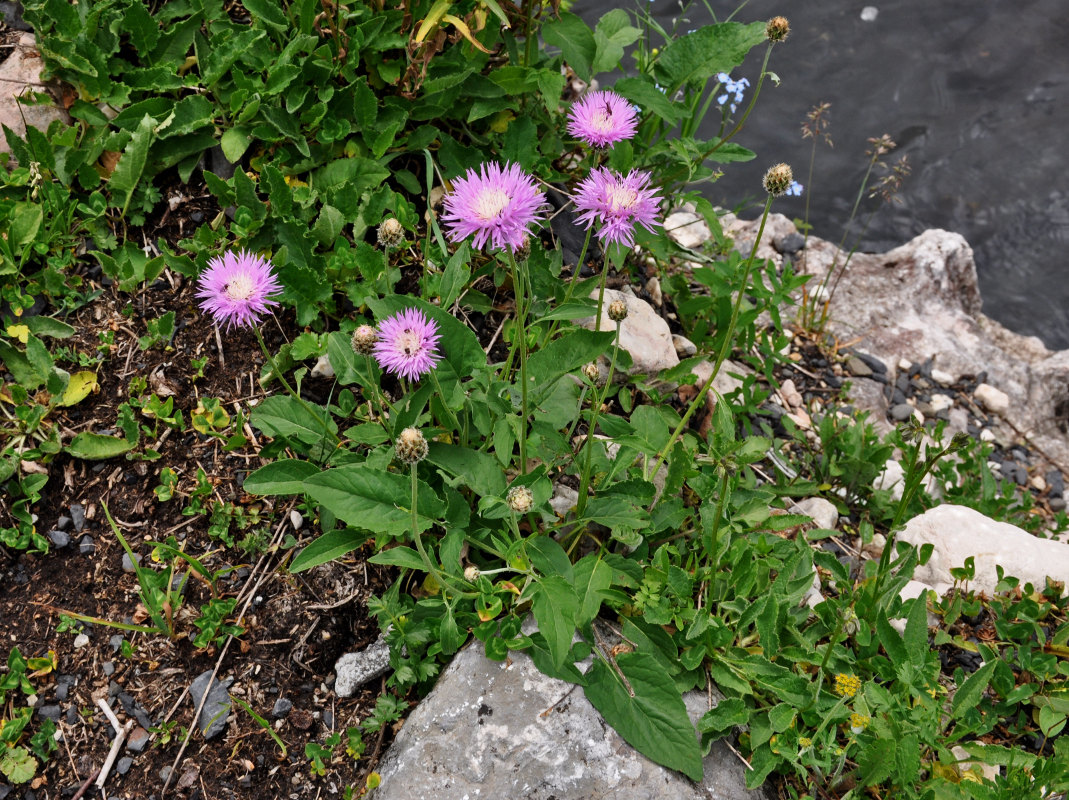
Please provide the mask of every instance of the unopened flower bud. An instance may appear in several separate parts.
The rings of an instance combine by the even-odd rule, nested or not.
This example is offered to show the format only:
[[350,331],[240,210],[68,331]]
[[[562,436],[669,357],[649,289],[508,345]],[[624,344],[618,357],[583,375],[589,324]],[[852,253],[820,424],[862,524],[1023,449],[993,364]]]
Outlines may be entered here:
[[352,348],[357,354],[366,355],[371,355],[374,347],[378,339],[378,334],[374,327],[364,324],[358,327],[354,332],[351,341]]
[[533,495],[530,489],[525,486],[514,486],[508,490],[507,499],[507,504],[516,514],[523,514],[529,512],[533,504]]
[[385,248],[391,248],[396,246],[401,243],[404,233],[401,223],[395,218],[390,217],[383,221],[378,228],[378,243]]
[[763,180],[764,187],[768,193],[774,197],[782,196],[791,186],[793,179],[793,173],[791,168],[788,164],[780,163],[771,167],[766,173]]
[[396,453],[399,460],[403,463],[411,465],[424,459],[428,453],[428,444],[421,431],[415,428],[410,427],[403,430],[398,437],[396,444]]
[[524,235],[523,239],[520,245],[515,249],[514,253],[515,257],[518,262],[524,262],[529,259],[531,251],[531,240],[529,235]]
[[617,299],[611,302],[608,307],[608,317],[614,322],[622,322],[628,315],[627,304],[622,300]]
[[595,385],[599,383],[600,379],[600,371],[596,363],[591,362],[582,367],[583,374]]
[[785,40],[790,32],[790,28],[788,20],[782,16],[776,16],[768,21],[766,28],[766,33],[767,39],[771,42],[779,42]]
[[463,575],[465,579],[470,582],[475,582],[480,576],[481,572],[477,566],[470,565],[465,568]]

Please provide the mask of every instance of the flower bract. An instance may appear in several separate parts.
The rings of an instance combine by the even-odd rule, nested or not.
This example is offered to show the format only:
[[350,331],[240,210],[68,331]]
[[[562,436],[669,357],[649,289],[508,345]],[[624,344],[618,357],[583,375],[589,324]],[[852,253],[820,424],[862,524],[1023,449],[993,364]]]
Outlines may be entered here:
[[634,231],[636,224],[640,224],[649,230],[653,230],[658,212],[659,199],[656,190],[649,188],[650,173],[633,170],[626,175],[605,168],[595,167],[579,185],[573,198],[579,214],[577,219],[588,228],[597,221],[602,222],[597,234],[603,242],[615,242],[631,248],[634,244]]
[[570,110],[567,128],[568,133],[594,147],[604,148],[621,141],[629,139],[635,134],[638,122],[636,110],[625,98],[614,91],[591,91],[574,104]]
[[434,368],[441,357],[438,350],[440,335],[437,323],[426,318],[421,310],[410,308],[391,316],[381,322],[378,331],[378,339],[373,348],[373,354],[380,367],[387,372],[412,380],[416,380]]
[[199,277],[197,283],[200,308],[211,315],[217,325],[246,327],[256,324],[269,307],[278,303],[270,297],[282,291],[282,286],[274,274],[273,267],[269,260],[255,254],[243,250],[235,252],[231,251],[209,259],[208,268]]
[[528,227],[541,219],[546,204],[542,192],[537,189],[533,179],[522,170],[519,165],[506,163],[503,167],[495,162],[482,164],[479,171],[469,169],[464,177],[455,180],[453,190],[443,198],[445,212],[442,218],[446,225],[450,239],[457,242],[471,235],[476,248],[483,248],[488,241],[492,247],[515,252],[522,247],[527,236]]

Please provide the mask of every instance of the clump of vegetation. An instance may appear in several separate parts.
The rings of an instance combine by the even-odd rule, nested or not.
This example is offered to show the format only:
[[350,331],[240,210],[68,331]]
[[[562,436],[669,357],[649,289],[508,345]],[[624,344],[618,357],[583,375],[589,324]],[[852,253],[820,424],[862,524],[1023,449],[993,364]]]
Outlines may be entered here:
[[[71,125],[7,136],[15,161],[0,188],[0,266],[4,505],[0,541],[9,550],[47,551],[32,509],[63,459],[156,462],[171,432],[259,458],[243,489],[264,504],[220,498],[203,469],[183,476],[161,462],[155,498],[209,518],[213,546],[259,552],[270,546],[271,501],[293,497],[318,529],[288,563],[295,573],[359,551],[398,571],[391,589],[368,603],[392,646],[390,689],[372,719],[305,748],[313,773],[324,774],[342,743],[353,759],[364,755],[364,738],[401,716],[404,697],[426,691],[451,655],[473,638],[492,660],[523,650],[543,672],[577,684],[623,738],[654,760],[699,780],[703,751],[681,694],[713,682],[726,698],[697,724],[704,743],[737,735],[750,787],[776,776],[790,797],[1020,797],[1065,790],[1066,602],[1057,587],[1019,586],[1007,575],[997,596],[898,597],[924,553],[892,543],[901,522],[935,502],[923,487],[932,474],[954,498],[972,495],[983,511],[1016,521],[1036,518],[1015,490],[994,485],[980,445],[959,439],[923,452],[918,431],[903,430],[882,442],[866,420],[841,420],[829,402],[809,432],[765,414],[805,276],[732,248],[701,185],[755,154],[736,141],[768,81],[775,48],[785,46],[786,21],[718,21],[681,35],[663,29],[646,9],[609,11],[594,26],[551,4],[414,0],[394,9],[363,3],[94,0],[25,0],[49,73],[74,88]],[[93,266],[116,292],[132,292],[161,278],[196,287],[188,296],[226,337],[250,335],[264,356],[255,406],[204,396],[187,406],[135,377],[110,429],[70,431],[58,419],[87,398],[110,363],[108,335],[85,353],[55,346],[77,332],[63,317],[94,300]],[[220,589],[221,572],[171,538],[147,543],[162,569],[134,564],[142,608],[134,624],[67,612],[70,618],[212,647],[242,633],[235,600]],[[701,353],[659,376],[636,375],[621,338],[630,308],[609,285],[642,285],[657,276],[676,324]],[[886,536],[883,558],[854,569],[818,544],[828,536],[788,509],[792,498],[829,498],[847,518],[859,543]],[[176,242],[144,240],[138,230],[164,203],[162,184],[201,188],[217,210]],[[689,203],[713,234],[702,252],[681,248],[662,226],[666,213]],[[732,357],[756,369],[708,417],[707,394]],[[789,166],[769,158],[761,227],[778,197],[801,191]],[[175,309],[160,309],[145,324],[140,350],[170,348],[178,323]],[[873,486],[896,449],[907,465],[901,500]],[[189,576],[212,592],[189,626],[177,619]],[[3,764],[26,772],[19,722],[5,721]],[[805,304],[799,317],[822,347],[820,305]],[[752,82],[730,76],[755,48],[764,59]],[[959,744],[975,763],[1003,767],[994,780],[975,773],[950,749]],[[611,619],[625,646],[606,648],[596,626]],[[279,327],[290,340],[272,350],[260,326]],[[313,374],[333,381],[325,398],[306,391]],[[825,597],[813,607],[803,601],[819,574]],[[133,563],[138,557],[109,513],[110,527]],[[200,355],[189,366],[192,384],[211,367]],[[711,369],[702,381],[690,370],[703,359]],[[956,652],[980,655],[961,667]]]

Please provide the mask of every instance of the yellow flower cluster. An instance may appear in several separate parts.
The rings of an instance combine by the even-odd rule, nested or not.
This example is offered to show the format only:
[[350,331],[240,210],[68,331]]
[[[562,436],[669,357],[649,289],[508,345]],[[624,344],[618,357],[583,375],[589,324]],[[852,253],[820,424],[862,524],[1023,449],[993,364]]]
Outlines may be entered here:
[[841,696],[846,697],[853,698],[861,687],[861,680],[856,676],[839,673],[835,677],[835,684],[834,691]]
[[858,734],[868,727],[871,720],[869,716],[854,712],[850,716],[850,726],[853,733]]

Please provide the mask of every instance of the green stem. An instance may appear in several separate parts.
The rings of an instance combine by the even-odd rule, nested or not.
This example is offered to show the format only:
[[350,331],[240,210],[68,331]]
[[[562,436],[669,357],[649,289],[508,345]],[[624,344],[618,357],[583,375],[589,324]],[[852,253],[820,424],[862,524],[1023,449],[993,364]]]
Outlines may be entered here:
[[713,561],[712,568],[714,573],[719,569],[719,561],[717,557],[718,547],[718,536],[724,508],[728,494],[729,473],[726,467],[722,467],[722,473],[720,491],[717,503],[716,514],[713,524],[713,528],[710,535],[710,556]]
[[728,134],[720,139],[717,143],[706,155],[710,154],[732,139],[739,131],[743,126],[754,107],[755,106],[765,79],[767,75],[767,67],[773,47],[773,43],[770,43],[765,53],[757,84],[750,101],[742,116],[736,124]]
[[253,325],[252,329],[263,353],[272,370],[288,393],[296,399],[309,414],[320,426],[329,438],[336,444],[339,440],[319,414],[297,393],[285,377],[267,347],[259,327]]
[[647,480],[658,471],[700,403],[704,403],[708,392],[716,378],[721,367],[732,347],[735,330],[759,244],[761,240],[773,198],[770,194],[766,200],[761,218],[759,228],[746,263],[742,282],[732,311],[732,315],[718,354],[710,375],[688,406],[687,410],[660,453],[652,471],[647,473]]
[[513,279],[514,296],[516,304],[517,328],[513,338],[514,345],[518,343],[521,390],[521,412],[519,436],[520,464],[520,475],[526,474],[528,469],[527,454],[528,396],[527,361],[527,333],[526,328],[527,294],[523,275],[513,252],[509,249],[508,253]]
[[436,374],[436,370],[432,369],[429,374],[437,392],[454,431],[461,436],[461,444],[466,447],[467,445],[466,432],[461,426],[458,419],[453,411],[449,407],[446,401],[446,397],[443,391]]
[[419,517],[417,508],[418,494],[417,461],[410,465],[411,487],[411,510],[413,539],[417,550],[428,572],[436,581],[444,593],[447,589],[455,595],[466,597],[473,597],[475,593],[467,592],[458,588],[441,572],[430,558],[423,544],[419,524]]
[[586,453],[578,491],[576,516],[581,517],[585,509],[588,495],[592,462],[593,440],[599,414],[612,383],[614,372],[615,364],[619,348],[620,335],[622,320],[616,322],[616,333],[606,382],[600,393],[595,399],[592,410],[590,423],[584,445]]
[[[588,227],[584,243],[578,260],[568,285],[562,305],[567,304],[571,299],[577,284],[590,242],[593,231],[593,227]],[[560,325],[560,320],[554,320],[545,339],[543,341],[543,346],[550,341]]]

